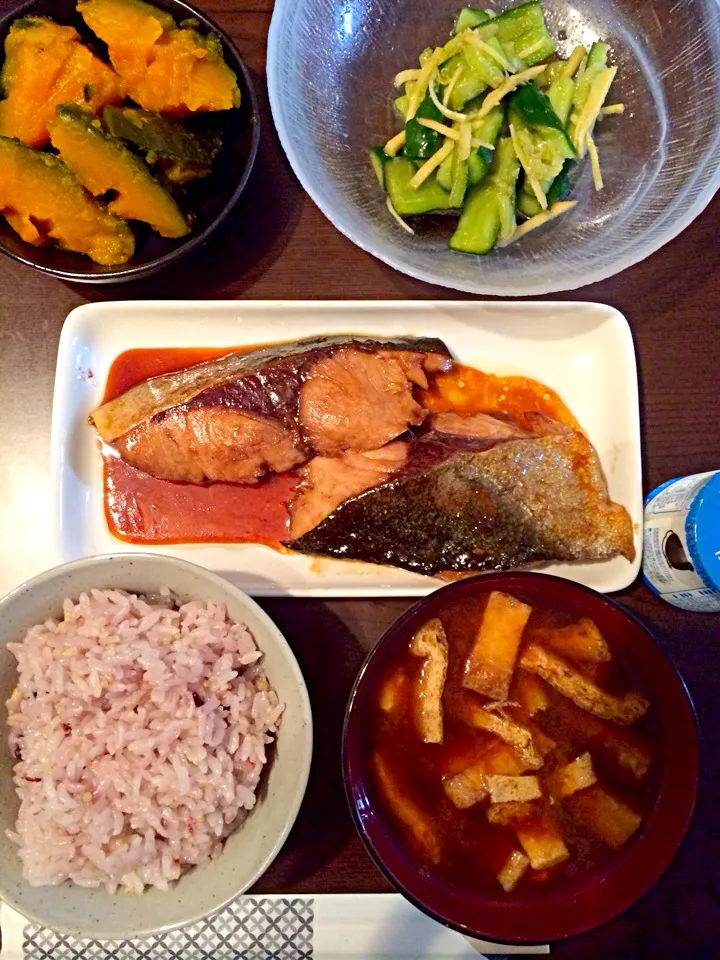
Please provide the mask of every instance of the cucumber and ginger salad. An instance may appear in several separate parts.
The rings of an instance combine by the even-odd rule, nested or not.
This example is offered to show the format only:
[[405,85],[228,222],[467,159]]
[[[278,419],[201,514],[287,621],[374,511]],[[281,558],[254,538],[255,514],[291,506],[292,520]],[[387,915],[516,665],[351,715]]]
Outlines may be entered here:
[[459,220],[448,245],[455,251],[480,255],[511,242],[576,205],[569,198],[573,167],[588,155],[596,190],[603,189],[600,161],[593,137],[594,125],[602,117],[623,112],[623,104],[605,104],[618,68],[608,64],[608,44],[595,41],[588,50],[578,45],[566,60],[556,58],[556,45],[547,28],[539,0],[531,0],[499,14],[464,6],[456,16],[453,36],[444,46],[422,50],[418,67],[402,70],[395,78],[395,86],[405,90],[394,102],[405,126],[383,146],[370,149],[372,167],[387,196],[387,209],[405,230],[414,232],[402,217],[438,212],[459,212]]

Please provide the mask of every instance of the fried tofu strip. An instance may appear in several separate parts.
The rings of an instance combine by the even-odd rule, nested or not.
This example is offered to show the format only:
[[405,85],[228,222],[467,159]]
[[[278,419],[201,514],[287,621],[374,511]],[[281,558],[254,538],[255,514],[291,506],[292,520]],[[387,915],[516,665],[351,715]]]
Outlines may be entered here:
[[555,652],[581,662],[591,662],[596,663],[607,662],[611,660],[610,648],[596,625],[590,618],[583,617],[577,622],[564,627],[552,628],[539,628],[533,631],[532,639],[537,641]]
[[397,714],[403,712],[409,700],[410,679],[402,669],[398,668],[385,677],[380,687],[378,703],[382,711],[389,714]]
[[523,668],[538,675],[564,696],[568,697],[579,707],[597,716],[624,725],[629,725],[640,719],[645,713],[649,705],[647,700],[635,692],[626,693],[622,696],[617,696],[607,693],[575,669],[568,661],[536,644],[530,644],[521,656],[520,663]]
[[589,829],[610,848],[617,849],[624,845],[639,828],[642,821],[640,816],[624,803],[605,791],[598,783],[572,796],[569,807]]
[[490,804],[487,810],[487,818],[490,823],[507,826],[531,819],[538,815],[538,805],[530,801],[509,801],[507,802]]
[[456,775],[443,780],[443,788],[446,795],[458,809],[467,809],[484,799],[488,793],[488,788],[485,769],[483,763],[477,763],[467,768]]
[[477,729],[482,729],[494,734],[511,747],[528,769],[539,769],[543,764],[543,759],[534,744],[531,732],[525,727],[503,715],[487,710],[473,700],[469,694],[464,697],[456,696],[453,708],[454,715],[462,722]]
[[479,761],[468,766],[458,773],[443,780],[443,787],[446,794],[458,809],[467,809],[484,799],[488,794],[487,777],[493,775],[519,776],[527,769],[516,753],[504,742],[498,741],[490,746]]
[[589,714],[577,707],[570,700],[562,700],[560,706],[563,712],[564,724],[586,741],[590,741],[594,753],[613,765],[617,773],[635,780],[642,780],[646,775],[650,766],[650,754],[647,746],[633,731],[620,728],[614,724]]
[[602,738],[602,749],[605,754],[611,756],[621,773],[627,774],[636,780],[643,780],[650,767],[650,754],[646,745],[623,735],[624,731],[612,731]]
[[530,731],[536,748],[544,759],[548,757],[557,747],[556,741],[548,735],[536,724],[527,724]]
[[527,801],[540,798],[542,794],[538,778],[532,775],[520,776],[491,775],[486,778],[488,793],[493,804],[514,801]]
[[375,753],[371,759],[378,785],[389,807],[414,844],[425,858],[432,864],[438,864],[441,854],[440,842],[429,817],[425,813],[406,793],[390,769],[386,761],[381,754]]
[[499,774],[511,776],[518,776],[526,772],[528,768],[527,764],[523,762],[517,753],[505,742],[497,740],[487,749],[482,761],[488,774]]
[[595,784],[597,780],[593,767],[591,755],[586,752],[571,762],[559,768],[548,777],[546,783],[550,792],[559,799],[570,796]]
[[513,851],[500,871],[497,875],[497,880],[503,888],[506,893],[511,892],[523,876],[529,865],[529,860],[521,851]]
[[410,650],[412,654],[424,660],[415,694],[414,713],[416,726],[423,741],[427,743],[443,743],[443,713],[442,698],[446,679],[448,660],[448,645],[443,625],[439,619],[432,619],[422,626],[414,636],[410,644]]
[[530,820],[517,824],[515,830],[519,841],[530,861],[533,870],[542,870],[558,865],[569,858],[569,852],[555,824],[547,816],[541,815]]
[[518,702],[522,711],[530,717],[547,709],[550,703],[547,689],[542,680],[534,674],[521,670],[512,694],[512,699]]
[[531,607],[502,592],[494,591],[489,596],[478,635],[466,661],[462,685],[495,700],[507,701],[518,650],[523,631],[532,611]]

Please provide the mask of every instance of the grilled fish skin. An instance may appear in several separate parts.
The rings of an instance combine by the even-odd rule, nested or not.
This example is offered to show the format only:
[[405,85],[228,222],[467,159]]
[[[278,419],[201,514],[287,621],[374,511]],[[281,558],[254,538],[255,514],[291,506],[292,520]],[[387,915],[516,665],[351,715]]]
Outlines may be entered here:
[[621,554],[631,561],[635,555],[631,520],[625,508],[611,501],[595,450],[582,433],[569,429],[543,436],[476,441],[471,438],[442,436],[430,433],[417,439],[406,465],[395,476],[347,500],[310,531],[284,544],[297,552],[391,565],[426,574],[508,569],[554,561],[602,561]]

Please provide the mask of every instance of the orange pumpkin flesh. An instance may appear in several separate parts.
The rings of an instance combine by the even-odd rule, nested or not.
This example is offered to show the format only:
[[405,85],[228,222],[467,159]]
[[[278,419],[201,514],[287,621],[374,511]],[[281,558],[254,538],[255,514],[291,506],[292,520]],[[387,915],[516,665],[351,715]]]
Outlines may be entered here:
[[101,265],[118,265],[127,262],[134,252],[134,236],[124,221],[107,212],[102,205],[86,192],[58,157],[36,151],[15,140],[0,137],[0,212],[22,239],[37,246],[44,245],[54,240],[66,249],[86,254]]
[[111,69],[81,44],[79,34],[71,27],[61,26],[43,17],[26,17],[12,24],[5,45],[6,57],[2,72],[2,81],[7,98],[0,102],[0,136],[15,137],[34,147],[43,147],[49,143],[48,125],[59,103],[83,103],[96,113],[106,104],[120,103],[125,95],[123,82]]
[[111,212],[126,218],[147,222],[164,237],[175,238],[186,235],[190,227],[171,195],[154,179],[145,163],[131,152],[118,140],[107,135],[99,122],[80,108],[67,106],[59,108],[56,118],[50,124],[51,141],[63,160],[92,194],[99,196],[111,190],[116,194],[108,206]]
[[126,83],[128,96],[145,109],[179,117],[192,113],[232,109],[241,103],[236,76],[224,61],[220,43],[215,36],[205,37],[192,28],[178,29],[168,15],[141,0],[81,0],[77,7],[88,25],[108,46],[109,55],[115,69]]

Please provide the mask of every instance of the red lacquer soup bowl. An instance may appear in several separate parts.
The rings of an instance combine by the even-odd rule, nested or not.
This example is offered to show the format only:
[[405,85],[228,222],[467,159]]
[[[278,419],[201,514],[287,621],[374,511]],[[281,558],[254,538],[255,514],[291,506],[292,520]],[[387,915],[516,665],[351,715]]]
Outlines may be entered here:
[[[350,698],[344,727],[343,758],[346,791],[356,826],[370,854],[392,883],[413,903],[435,919],[471,937],[510,943],[540,943],[576,935],[613,919],[642,897],[664,872],[675,855],[690,825],[698,784],[698,742],[695,715],[682,680],[641,623],[608,598],[570,581],[537,573],[489,574],[453,582],[412,606],[379,640],[364,664]],[[504,591],[534,607],[561,610],[573,618],[590,617],[611,644],[613,655],[651,703],[646,720],[651,733],[652,775],[642,826],[623,847],[549,884],[520,882],[513,892],[505,894],[500,886],[473,890],[469,882],[428,865],[414,850],[380,796],[371,765],[379,685],[420,626],[460,602],[481,599],[494,590]]]

